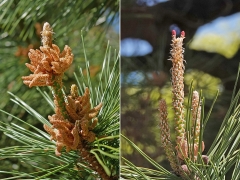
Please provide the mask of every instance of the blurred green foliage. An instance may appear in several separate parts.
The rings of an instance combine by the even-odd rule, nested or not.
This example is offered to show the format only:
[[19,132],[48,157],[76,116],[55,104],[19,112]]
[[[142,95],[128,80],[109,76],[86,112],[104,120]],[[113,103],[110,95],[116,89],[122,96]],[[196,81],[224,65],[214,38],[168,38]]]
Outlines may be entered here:
[[[238,32],[230,31],[228,31],[228,33],[223,35],[214,33],[209,33],[202,35],[197,35],[195,36],[193,41],[191,42],[189,46],[191,49],[198,50],[205,50],[203,51],[218,53],[224,56],[229,59],[233,57],[238,51],[240,43],[240,38]],[[228,27],[229,30],[232,27]]]

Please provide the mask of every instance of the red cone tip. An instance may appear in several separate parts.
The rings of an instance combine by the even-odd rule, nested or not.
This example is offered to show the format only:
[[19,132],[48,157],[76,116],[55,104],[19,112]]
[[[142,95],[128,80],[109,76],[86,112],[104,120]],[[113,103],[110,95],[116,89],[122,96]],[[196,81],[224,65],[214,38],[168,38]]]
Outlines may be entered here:
[[172,35],[175,36],[176,35],[176,31],[174,30],[172,30]]
[[185,32],[183,30],[181,33],[182,38],[183,37],[185,37]]

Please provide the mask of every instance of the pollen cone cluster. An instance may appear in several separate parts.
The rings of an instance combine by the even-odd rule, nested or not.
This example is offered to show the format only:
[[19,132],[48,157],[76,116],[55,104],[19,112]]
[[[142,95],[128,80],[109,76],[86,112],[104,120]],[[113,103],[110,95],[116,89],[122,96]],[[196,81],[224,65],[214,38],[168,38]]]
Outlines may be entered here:
[[74,123],[78,123],[80,127],[80,133],[82,138],[87,141],[90,142],[94,141],[95,137],[95,135],[92,131],[95,127],[97,124],[98,120],[96,117],[98,113],[102,106],[102,103],[101,103],[92,109],[91,109],[89,88],[85,88],[85,92],[83,96],[77,96],[77,87],[76,85],[72,85],[71,90],[71,94],[67,98],[66,108],[69,115],[71,119]]
[[77,150],[80,155],[79,160],[84,162],[85,165],[97,172],[102,179],[107,180],[113,179],[105,171],[94,155],[90,153],[91,147],[90,143],[94,141],[96,136],[93,131],[98,122],[97,116],[102,106],[102,103],[91,109],[90,92],[86,87],[84,94],[80,96],[76,85],[71,85],[71,92],[69,96],[67,96],[63,93],[62,86],[63,88],[62,78],[64,73],[72,63],[73,59],[73,55],[69,46],[66,45],[63,51],[61,53],[58,46],[52,43],[53,32],[49,24],[50,23],[45,23],[41,33],[43,46],[36,50],[31,49],[28,55],[31,61],[30,64],[26,63],[27,66],[33,74],[22,77],[24,83],[30,87],[37,86],[51,86],[54,99],[55,110],[55,114],[48,116],[51,125],[44,124],[44,129],[50,134],[50,138],[56,142],[55,154],[60,157],[63,147],[68,152],[72,150]]
[[[67,96],[68,101],[66,104],[66,108],[70,118],[69,122],[62,116],[59,110],[57,104],[55,110],[56,114],[48,117],[50,122],[52,125],[51,127],[44,124],[44,129],[51,135],[51,139],[56,141],[57,147],[54,153],[60,157],[62,148],[65,147],[67,152],[71,150],[76,150],[83,146],[87,142],[91,142],[95,140],[95,135],[93,131],[92,131],[97,124],[97,120],[96,116],[103,105],[101,103],[91,110],[91,106],[88,87],[87,87],[83,96],[78,96],[76,85],[72,85],[72,89],[75,89],[76,91],[71,91],[71,95]],[[57,101],[54,102],[57,103]]]
[[23,81],[23,83],[29,86],[29,87],[38,86],[50,86],[53,84],[54,80],[54,76],[61,76],[69,67],[72,63],[73,59],[73,55],[69,46],[65,46],[63,51],[61,53],[58,46],[54,44],[52,44],[52,36],[53,32],[49,24],[50,23],[45,23],[43,28],[42,35],[42,40],[43,46],[40,46],[40,50],[36,49],[37,50],[30,49],[30,51],[28,55],[31,61],[31,63],[26,63],[26,65],[30,70],[33,74],[31,74],[28,76],[24,76],[22,77]]

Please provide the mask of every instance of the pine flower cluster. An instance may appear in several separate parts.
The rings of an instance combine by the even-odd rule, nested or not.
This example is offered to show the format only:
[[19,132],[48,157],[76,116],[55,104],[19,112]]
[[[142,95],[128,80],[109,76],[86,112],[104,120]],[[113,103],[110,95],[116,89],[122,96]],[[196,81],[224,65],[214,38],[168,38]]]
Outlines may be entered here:
[[75,89],[76,91],[71,91],[72,94],[67,97],[68,101],[66,104],[66,108],[70,118],[70,120],[64,118],[61,114],[56,101],[54,101],[55,105],[55,110],[56,114],[48,117],[52,125],[51,127],[44,125],[44,129],[51,135],[51,139],[56,141],[57,148],[55,152],[57,156],[61,155],[61,151],[63,147],[66,147],[66,151],[68,152],[71,150],[76,150],[83,146],[84,141],[89,142],[93,142],[96,136],[92,130],[94,129],[97,124],[97,119],[96,117],[98,113],[102,106],[102,103],[92,109],[91,108],[89,91],[87,87],[83,96],[78,96],[77,92],[77,85],[72,85],[71,89]]
[[[193,162],[197,160],[199,149],[199,143],[200,131],[201,121],[200,123],[201,115],[201,104],[198,92],[193,90],[192,101],[192,132],[188,132],[186,129],[186,121],[184,111],[184,72],[185,68],[184,63],[185,61],[183,56],[184,50],[183,45],[183,41],[185,37],[185,33],[183,30],[180,37],[176,38],[176,32],[174,29],[172,32],[172,48],[170,51],[171,56],[169,60],[172,62],[172,66],[171,71],[172,77],[171,81],[172,85],[172,93],[173,97],[172,100],[172,104],[174,112],[174,118],[176,134],[176,141],[175,139],[176,146],[174,151],[172,141],[171,143],[170,132],[167,116],[167,106],[165,100],[160,100],[160,127],[161,133],[162,145],[165,150],[166,154],[171,166],[175,173],[183,177],[192,173],[188,168],[185,161],[188,159],[192,160]],[[201,147],[202,152],[205,147],[202,140]],[[190,139],[186,137],[189,133],[191,134]],[[193,152],[189,151],[192,147]],[[205,156],[201,157],[205,159]]]
[[24,76],[22,77],[23,81],[23,83],[29,86],[29,87],[38,86],[49,86],[53,85],[53,81],[56,80],[53,76],[62,76],[65,71],[69,68],[72,63],[73,59],[73,55],[69,46],[65,46],[63,51],[61,53],[58,46],[54,44],[52,44],[52,36],[53,32],[49,24],[50,23],[45,23],[43,29],[42,36],[42,40],[43,46],[40,46],[40,50],[36,50],[30,49],[30,51],[28,55],[31,61],[31,63],[26,63],[26,65],[33,74],[31,74],[28,76]]
[[61,53],[58,46],[52,43],[53,31],[49,23],[46,22],[43,27],[43,31],[41,33],[43,46],[36,50],[30,49],[28,55],[31,62],[25,64],[33,74],[22,77],[24,83],[30,87],[37,86],[51,86],[53,92],[55,108],[55,114],[47,116],[52,126],[44,125],[44,129],[50,134],[50,139],[56,141],[56,147],[55,152],[56,156],[60,156],[63,148],[68,152],[72,150],[77,150],[83,161],[85,161],[90,168],[95,171],[105,180],[112,179],[104,170],[94,155],[90,153],[91,147],[88,145],[96,139],[96,135],[93,131],[98,122],[97,116],[102,106],[102,103],[91,109],[90,96],[90,92],[88,88],[86,88],[84,93],[81,97],[78,93],[77,86],[73,84],[71,87],[70,95],[66,96],[62,90],[63,85],[62,78],[65,71],[69,68],[73,61],[73,55],[70,47],[66,45]]

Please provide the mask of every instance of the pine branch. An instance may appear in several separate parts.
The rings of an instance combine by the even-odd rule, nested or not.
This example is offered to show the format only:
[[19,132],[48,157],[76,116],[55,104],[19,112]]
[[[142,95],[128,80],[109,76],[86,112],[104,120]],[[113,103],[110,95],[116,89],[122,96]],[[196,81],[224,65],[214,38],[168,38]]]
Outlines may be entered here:
[[[83,80],[87,79],[87,84],[78,80],[80,90],[84,86],[85,92],[81,97],[75,85],[73,87],[69,96],[64,93],[60,95],[56,92],[62,91],[62,77],[63,73],[71,63],[68,55],[72,56],[66,49],[58,56],[59,50],[53,43],[43,43],[43,47],[40,47],[41,51],[37,50],[30,50],[30,55],[31,63],[26,66],[31,70],[33,74],[22,78],[28,86],[55,86],[54,83],[60,84],[54,92],[55,115],[49,116],[50,123],[18,97],[12,94],[15,103],[21,106],[26,110],[34,117],[40,121],[51,136],[50,137],[44,132],[9,113],[3,112],[8,115],[16,119],[27,126],[32,128],[38,133],[32,133],[31,130],[27,130],[20,126],[12,125],[4,123],[0,126],[2,131],[11,138],[18,141],[22,144],[29,145],[37,145],[38,149],[25,153],[27,157],[37,156],[40,149],[44,150],[48,150],[53,158],[61,161],[62,157],[67,160],[67,163],[56,167],[54,170],[50,168],[56,163],[51,161],[49,163],[50,169],[44,168],[44,162],[37,162],[41,166],[39,172],[35,173],[27,173],[19,172],[17,178],[21,176],[42,178],[54,176],[62,170],[65,177],[67,175],[71,180],[71,176],[77,171],[80,177],[96,176],[95,171],[104,179],[117,179],[119,171],[119,140],[118,136],[119,132],[119,86],[115,86],[119,83],[119,71],[117,67],[119,57],[116,56],[115,64],[111,70],[111,66],[103,66],[102,74],[106,76],[100,81],[97,89],[91,84],[90,72],[86,77],[82,76]],[[112,57],[108,49],[104,63],[110,65]],[[39,90],[44,96],[47,101],[53,107],[53,101],[43,92]],[[66,108],[66,118],[62,114],[63,109],[59,108],[59,102]],[[75,150],[75,152],[61,153],[62,147],[66,147],[66,151]],[[55,157],[52,153],[55,145],[57,147],[55,151],[59,157]],[[4,156],[20,158],[18,156],[13,156],[6,152]],[[48,154],[42,153],[41,156],[46,159]],[[96,117],[100,108],[99,122]],[[100,103],[97,107],[91,108],[96,103]],[[102,106],[100,102],[103,102],[105,108],[100,109]],[[86,67],[89,68],[89,64],[86,60]],[[48,75],[47,79],[42,75]],[[46,42],[47,37],[42,40]],[[60,77],[56,80],[54,76]],[[112,105],[112,107],[107,107],[107,105]],[[55,141],[49,141],[50,138]],[[77,169],[73,167],[76,164]],[[50,35],[53,33],[45,33]],[[89,90],[85,86],[89,86]],[[64,101],[59,101],[61,98]],[[18,135],[22,138],[17,138]]]

